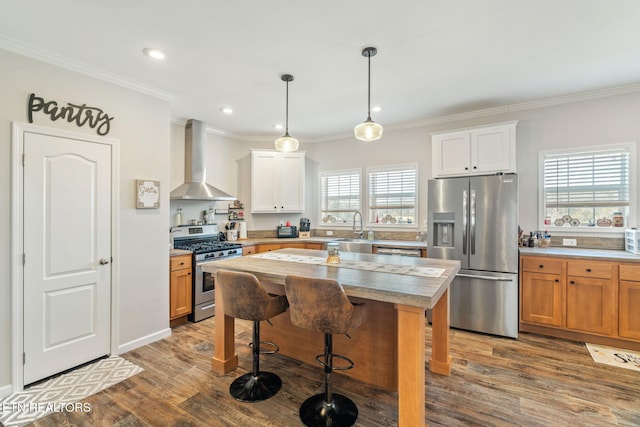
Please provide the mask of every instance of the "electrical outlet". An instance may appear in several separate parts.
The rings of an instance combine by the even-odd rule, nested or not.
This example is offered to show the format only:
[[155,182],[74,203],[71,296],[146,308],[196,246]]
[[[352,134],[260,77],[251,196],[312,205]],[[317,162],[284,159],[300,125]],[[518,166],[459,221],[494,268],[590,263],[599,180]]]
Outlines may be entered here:
[[333,231],[329,230],[327,230],[326,233],[327,236],[333,236]]
[[563,246],[577,246],[577,240],[575,239],[563,239]]

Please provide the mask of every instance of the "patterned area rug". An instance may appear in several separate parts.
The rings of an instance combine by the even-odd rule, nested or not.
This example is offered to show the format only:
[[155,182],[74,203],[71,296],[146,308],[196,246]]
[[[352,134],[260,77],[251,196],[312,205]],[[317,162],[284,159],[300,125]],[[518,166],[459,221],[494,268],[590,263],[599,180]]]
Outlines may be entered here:
[[4,399],[0,399],[0,423],[6,427],[23,426],[53,412],[87,412],[91,410],[90,404],[79,402],[83,399],[137,374],[143,371],[144,369],[118,356],[110,356],[35,385],[29,387],[22,392],[16,393]]
[[586,346],[592,357],[596,363],[601,363],[617,367],[639,371],[640,371],[640,353],[634,352],[627,350],[604,346],[587,343]]

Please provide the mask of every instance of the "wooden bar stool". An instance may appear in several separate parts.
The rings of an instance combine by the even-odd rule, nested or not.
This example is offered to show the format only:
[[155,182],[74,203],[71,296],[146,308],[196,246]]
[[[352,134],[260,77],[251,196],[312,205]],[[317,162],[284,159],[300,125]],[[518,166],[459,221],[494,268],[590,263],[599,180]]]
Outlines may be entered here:
[[[333,354],[332,343],[332,334],[345,334],[361,325],[366,319],[366,307],[362,304],[352,304],[339,283],[334,280],[312,278],[290,275],[285,277],[285,291],[289,301],[291,322],[298,327],[324,333],[324,353],[315,357],[324,368],[324,393],[315,395],[307,399],[300,407],[300,419],[307,426],[350,426],[354,424],[358,415],[358,410],[353,401],[345,396],[332,392],[331,381],[331,373],[335,370],[344,370],[353,368],[353,361],[343,355]],[[333,358],[338,358],[346,361],[349,365],[342,367],[333,367]]]
[[260,321],[267,320],[286,311],[288,306],[286,296],[273,296],[268,293],[253,274],[220,270],[216,273],[216,284],[219,288],[222,299],[223,310],[226,315],[236,318],[253,321],[252,353],[253,357],[253,367],[252,372],[243,375],[234,380],[230,387],[229,392],[235,399],[245,402],[253,402],[265,400],[276,394],[281,387],[282,381],[278,376],[270,372],[260,372],[259,367],[259,353],[273,354],[278,351],[278,347],[275,343],[263,342],[274,347],[272,351],[260,351]]

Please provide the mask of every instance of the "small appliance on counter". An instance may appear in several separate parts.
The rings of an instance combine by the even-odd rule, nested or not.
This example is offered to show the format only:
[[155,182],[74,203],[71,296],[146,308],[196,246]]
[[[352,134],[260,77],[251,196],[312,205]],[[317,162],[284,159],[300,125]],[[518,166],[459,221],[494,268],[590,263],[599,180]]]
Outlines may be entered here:
[[297,226],[292,226],[288,225],[290,226],[278,226],[277,228],[276,237],[281,238],[297,238],[298,236],[298,230]]
[[310,220],[307,218],[300,218],[299,237],[302,238],[306,238],[310,237]]

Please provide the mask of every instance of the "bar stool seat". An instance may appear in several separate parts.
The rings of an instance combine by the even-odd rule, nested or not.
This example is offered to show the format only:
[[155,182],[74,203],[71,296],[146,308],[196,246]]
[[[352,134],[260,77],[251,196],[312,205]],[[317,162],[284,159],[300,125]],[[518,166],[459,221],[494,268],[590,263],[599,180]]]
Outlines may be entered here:
[[254,275],[249,273],[220,270],[216,274],[216,284],[219,288],[222,299],[221,303],[225,315],[241,319],[253,321],[253,335],[251,344],[253,360],[252,372],[243,375],[234,380],[230,387],[229,392],[235,399],[245,402],[253,402],[265,400],[276,394],[281,387],[282,381],[276,374],[259,370],[259,356],[260,352],[271,354],[277,352],[278,348],[276,344],[268,342],[262,342],[275,348],[271,351],[261,351],[260,330],[260,321],[267,320],[280,314],[287,310],[288,304],[286,296],[274,296],[269,294]]
[[[291,322],[298,327],[324,333],[324,353],[315,358],[324,366],[324,393],[314,395],[306,400],[300,407],[300,419],[307,426],[331,426],[336,427],[353,425],[357,419],[358,411],[354,402],[346,396],[332,392],[331,379],[331,373],[335,370],[344,370],[353,368],[353,362],[344,355],[333,354],[332,341],[333,334],[346,334],[360,326],[366,319],[366,308],[364,304],[354,304],[350,302],[341,285],[336,280],[322,279],[290,275],[285,277],[285,290],[289,303]],[[338,358],[348,362],[348,367],[333,367],[333,358]]]

